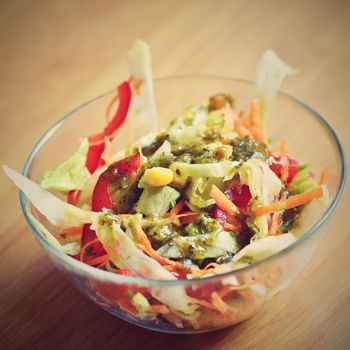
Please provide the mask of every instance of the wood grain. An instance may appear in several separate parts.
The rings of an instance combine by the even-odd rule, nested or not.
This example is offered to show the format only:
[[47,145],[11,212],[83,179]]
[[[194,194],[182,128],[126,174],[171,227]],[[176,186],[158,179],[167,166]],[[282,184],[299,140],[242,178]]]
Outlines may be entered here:
[[[61,116],[83,102],[109,89],[126,76],[125,52],[134,38],[143,37],[152,47],[155,76],[194,73],[252,78],[257,60],[266,48],[272,47],[285,59],[300,70],[300,76],[289,80],[285,86],[289,92],[302,98],[324,115],[338,133],[346,151],[350,150],[349,92],[350,86],[350,3],[346,1],[199,1],[65,1],[18,0],[0,2],[0,92],[1,133],[0,146],[1,162],[20,169],[37,138]],[[191,336],[178,336],[158,334],[131,326],[106,313],[87,300],[56,271],[34,239],[20,212],[17,191],[1,172],[1,188],[0,319],[1,348],[8,349],[165,349],[350,349],[350,310],[349,229],[347,225],[350,191],[348,185],[333,218],[333,224],[317,255],[307,269],[292,287],[269,304],[255,317],[233,328],[210,334]]]

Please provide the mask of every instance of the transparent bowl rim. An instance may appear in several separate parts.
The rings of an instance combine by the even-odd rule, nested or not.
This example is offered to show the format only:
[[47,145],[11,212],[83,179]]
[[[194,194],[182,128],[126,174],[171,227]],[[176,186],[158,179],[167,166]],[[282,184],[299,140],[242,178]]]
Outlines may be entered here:
[[[333,140],[341,160],[341,173],[340,182],[335,195],[330,205],[322,216],[305,234],[290,245],[282,250],[274,254],[247,266],[235,270],[220,274],[206,277],[192,279],[170,280],[159,280],[119,275],[114,273],[92,267],[77,260],[65,254],[47,241],[38,230],[28,214],[26,209],[30,210],[29,201],[21,190],[19,194],[22,211],[27,222],[37,238],[50,252],[72,267],[81,270],[97,279],[118,283],[126,283],[131,285],[160,286],[183,285],[191,285],[195,283],[200,284],[246,272],[264,264],[280,258],[287,253],[295,249],[316,233],[321,226],[325,223],[332,213],[338,203],[345,184],[346,176],[346,162],[345,153],[338,137],[333,129],[327,121],[314,109],[300,99],[291,95],[283,90],[278,90],[277,94],[286,97],[306,109],[326,131],[331,138]],[[111,90],[88,101],[82,104],[61,118],[44,133],[35,144],[26,161],[22,171],[22,175],[26,176],[33,159],[44,144],[63,123],[74,116],[79,110],[87,106],[114,92],[116,90]],[[178,75],[176,76],[165,76],[154,79],[155,83],[160,81],[187,79],[204,79],[232,81],[251,85],[255,82],[248,80],[239,78],[209,75]]]

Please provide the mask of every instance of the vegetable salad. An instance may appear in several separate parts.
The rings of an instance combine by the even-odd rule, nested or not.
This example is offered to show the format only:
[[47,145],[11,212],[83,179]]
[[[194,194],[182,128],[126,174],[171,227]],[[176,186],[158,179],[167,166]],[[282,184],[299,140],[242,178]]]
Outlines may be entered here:
[[[52,233],[35,219],[39,228],[52,245],[85,264],[117,274],[160,280],[193,279],[222,274],[251,264],[283,249],[294,242],[302,221],[304,208],[314,201],[321,201],[325,209],[327,201],[327,166],[317,180],[307,164],[301,164],[289,154],[287,140],[281,140],[279,150],[273,150],[266,136],[265,121],[273,101],[273,96],[283,79],[294,71],[269,50],[259,63],[256,81],[256,96],[245,110],[237,110],[234,92],[215,93],[196,105],[186,106],[166,128],[157,130],[157,117],[153,91],[149,48],[144,42],[137,40],[129,52],[130,78],[119,85],[115,96],[106,108],[107,124],[104,129],[85,136],[76,152],[56,168],[45,173],[39,185],[4,166],[7,174],[56,229]],[[127,312],[141,318],[162,316],[179,327],[188,322],[193,328],[201,328],[201,320],[214,312],[228,323],[231,293],[244,296],[249,287],[246,282],[237,280],[214,289],[190,290],[180,286],[174,288],[172,295],[159,289],[145,288],[120,288],[116,304]],[[139,124],[151,133],[115,155],[108,154],[109,145],[117,135],[126,118],[137,109]],[[57,191],[66,195],[66,202],[60,200],[47,190]],[[278,273],[274,271],[276,282],[269,287],[274,288],[278,282]]]

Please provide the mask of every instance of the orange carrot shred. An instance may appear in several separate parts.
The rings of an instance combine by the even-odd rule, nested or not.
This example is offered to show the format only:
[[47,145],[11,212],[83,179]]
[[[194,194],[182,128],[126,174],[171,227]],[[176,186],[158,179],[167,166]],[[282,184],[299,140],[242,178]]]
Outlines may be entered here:
[[326,184],[328,176],[329,168],[327,165],[325,166],[324,166],[321,172],[319,181],[319,185],[322,185]]
[[106,264],[109,259],[108,254],[104,255],[89,259],[88,259],[83,262],[91,266],[98,265],[102,266]]
[[214,291],[213,293],[212,291],[211,297],[213,306],[223,315],[225,322],[227,322],[227,324],[230,320],[230,312],[228,306],[221,298],[218,293]]
[[252,210],[256,218],[257,217],[267,214],[282,210],[289,209],[305,204],[309,202],[314,199],[319,198],[323,196],[323,190],[322,186],[318,186],[313,189],[309,191],[299,194],[291,196],[285,200],[281,201],[275,202],[266,206],[256,208]]
[[249,118],[249,122],[250,130],[254,139],[257,141],[263,141],[264,137],[263,136],[262,124],[261,120],[260,105],[259,99],[255,99],[251,102],[250,109]]
[[230,293],[234,291],[241,290],[248,288],[248,286],[244,284],[240,285],[236,285],[238,286],[232,285],[225,285],[217,292],[220,297],[223,298]]
[[181,199],[176,205],[170,212],[165,215],[165,217],[169,218],[173,218],[176,217],[183,208],[185,205],[185,200]]
[[79,235],[81,236],[82,234],[83,226],[75,226],[77,227],[72,227],[65,230],[64,232],[66,235],[67,236],[74,236]]
[[170,313],[170,312],[169,308],[165,305],[150,305],[152,312],[156,314],[166,314]]
[[214,200],[219,208],[224,211],[228,214],[233,216],[238,214],[240,212],[239,211],[236,205],[228,198],[226,196],[217,186],[213,184],[210,193],[210,195]]
[[234,129],[237,133],[240,138],[243,138],[249,135],[250,135],[250,133],[246,126],[243,124],[242,120],[238,117],[236,113],[233,113],[233,117]]

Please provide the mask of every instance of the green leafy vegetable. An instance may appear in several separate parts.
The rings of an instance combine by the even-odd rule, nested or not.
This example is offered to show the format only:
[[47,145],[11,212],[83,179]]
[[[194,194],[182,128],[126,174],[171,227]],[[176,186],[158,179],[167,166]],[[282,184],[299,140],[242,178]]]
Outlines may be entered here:
[[158,187],[157,188],[145,185],[145,187],[138,201],[135,206],[135,212],[143,214],[147,216],[161,217],[168,211],[170,202],[175,201],[180,197],[180,193],[171,187],[170,186]]
[[83,187],[86,181],[90,176],[89,172],[85,166],[89,145],[88,140],[84,139],[77,151],[74,154],[61,164],[54,170],[49,170],[44,174],[40,184],[43,188],[56,190],[62,192],[67,192],[71,190],[81,190]]

